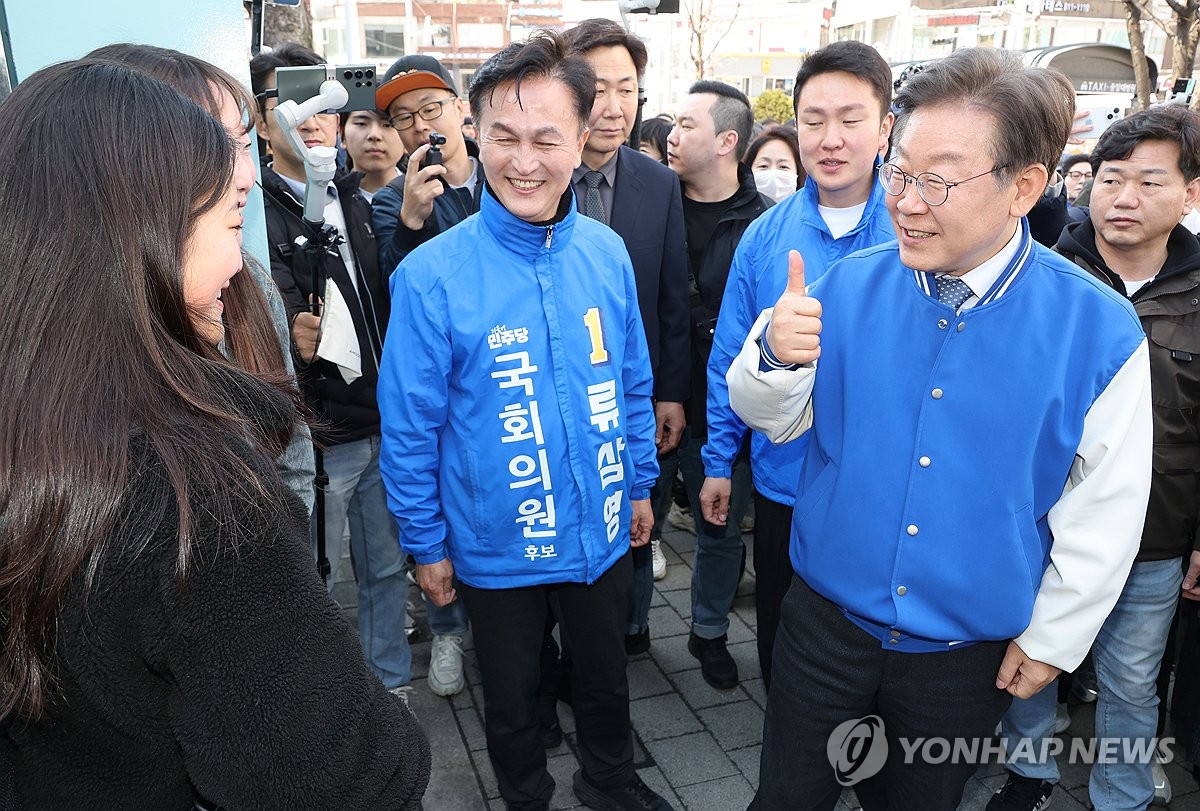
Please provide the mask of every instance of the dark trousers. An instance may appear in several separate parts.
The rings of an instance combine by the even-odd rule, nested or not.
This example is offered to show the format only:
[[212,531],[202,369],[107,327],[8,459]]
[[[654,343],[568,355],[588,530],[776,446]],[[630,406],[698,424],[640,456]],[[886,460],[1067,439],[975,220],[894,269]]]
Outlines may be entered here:
[[751,807],[752,811],[812,811],[833,809],[842,791],[826,750],[832,734],[842,723],[872,715],[881,717],[887,742],[887,760],[878,773],[854,786],[865,811],[953,811],[959,804],[965,784],[978,767],[972,762],[925,763],[918,752],[907,764],[900,739],[934,738],[990,740],[1012,697],[995,687],[995,678],[1009,642],[981,643],[945,652],[907,653],[882,649],[879,642],[850,622],[840,609],[813,591],[797,576],[784,601],[774,656],[774,686],[768,697],[758,792]]
[[755,603],[757,620],[757,641],[759,660],[765,688],[769,691],[771,684],[772,652],[780,619],[780,608],[794,575],[789,553],[793,508],[762,496],[756,490],[754,494],[755,513],[754,554],[756,581]]
[[493,590],[475,588],[459,582],[457,586],[470,618],[483,684],[487,746],[503,799],[513,809],[547,809],[556,785],[547,770],[537,706],[541,654],[548,610],[555,611],[562,633],[569,638],[574,666],[571,673],[573,702],[582,769],[592,784],[605,788],[625,785],[633,776],[631,736],[624,631],[632,574],[631,558],[627,553],[591,586],[580,583]]

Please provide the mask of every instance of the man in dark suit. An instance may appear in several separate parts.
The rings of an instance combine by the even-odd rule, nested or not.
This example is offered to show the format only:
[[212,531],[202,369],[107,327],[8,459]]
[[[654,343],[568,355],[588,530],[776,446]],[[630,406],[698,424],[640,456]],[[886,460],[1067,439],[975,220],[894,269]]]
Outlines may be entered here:
[[[686,245],[680,186],[677,176],[662,164],[626,146],[637,114],[640,79],[644,76],[648,58],[644,43],[614,21],[590,18],[565,33],[570,49],[589,61],[596,75],[597,90],[589,125],[591,131],[584,148],[582,164],[571,179],[580,211],[606,223],[623,239],[635,270],[640,310],[648,343],[655,385],[656,442],[660,455],[672,451],[679,443],[685,422],[683,403],[690,396],[689,349],[690,310]],[[633,655],[649,648],[648,611],[652,592],[651,563],[653,550],[648,546],[634,551],[635,585],[627,637],[627,651]],[[671,483],[659,481],[659,489]]]

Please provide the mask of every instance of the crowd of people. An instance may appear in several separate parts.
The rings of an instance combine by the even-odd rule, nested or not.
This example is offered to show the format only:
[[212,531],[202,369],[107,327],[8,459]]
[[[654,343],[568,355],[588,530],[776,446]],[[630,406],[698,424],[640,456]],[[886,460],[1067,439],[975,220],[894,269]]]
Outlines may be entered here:
[[[9,357],[0,455],[0,808],[418,808],[430,774],[430,749],[410,703],[414,662],[405,627],[411,579],[421,590],[432,636],[427,686],[441,697],[464,689],[463,637],[470,632],[483,687],[486,745],[506,808],[548,809],[556,789],[545,754],[562,741],[558,702],[573,709],[580,762],[571,790],[589,809],[670,809],[635,772],[626,658],[649,650],[652,586],[668,566],[659,543],[677,481],[690,501],[695,535],[688,648],[713,690],[736,688],[741,675],[727,647],[730,609],[748,561],[741,527],[752,507],[758,657],[768,695],[755,810],[831,809],[850,782],[865,809],[955,809],[976,762],[904,760],[911,739],[1001,739],[1017,752],[989,811],[1041,811],[1059,778],[1049,747],[1072,670],[1095,674],[1096,738],[1152,742],[1164,732],[1165,683],[1198,663],[1181,602],[1200,598],[1200,243],[1186,224],[1200,195],[1200,115],[1162,104],[1113,123],[1086,155],[1062,156],[1081,134],[1069,81],[1003,50],[965,48],[894,85],[891,67],[867,44],[838,41],[807,56],[793,82],[794,122],[758,125],[744,93],[720,81],[696,81],[670,116],[640,116],[648,50],[620,24],[598,18],[506,46],[477,70],[464,98],[452,73],[430,55],[404,55],[383,75],[373,109],[317,112],[288,132],[277,115],[280,71],[324,64],[313,50],[289,43],[250,60],[251,89],[199,58],[147,45],[111,45],[29,76],[0,105],[0,255]],[[1151,754],[1099,761],[1089,794],[1097,810],[1144,809],[1162,790]],[[889,754],[852,782],[828,754],[847,723],[875,716]],[[256,181],[264,192],[269,270],[241,248],[242,210]],[[357,634],[331,597],[347,547],[357,587]],[[326,184],[312,183],[311,156],[342,148],[347,164]],[[1177,727],[1188,733],[1200,687],[1176,683]]]

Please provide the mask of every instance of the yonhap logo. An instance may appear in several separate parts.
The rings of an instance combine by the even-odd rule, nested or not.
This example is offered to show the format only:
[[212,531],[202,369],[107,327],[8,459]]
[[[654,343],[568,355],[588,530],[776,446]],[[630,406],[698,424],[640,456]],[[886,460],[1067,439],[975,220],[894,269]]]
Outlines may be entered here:
[[878,773],[883,768],[888,756],[888,744],[885,736],[883,720],[878,716],[873,715],[844,722],[834,729],[827,743],[827,757],[833,768],[837,782],[843,786],[851,786]]

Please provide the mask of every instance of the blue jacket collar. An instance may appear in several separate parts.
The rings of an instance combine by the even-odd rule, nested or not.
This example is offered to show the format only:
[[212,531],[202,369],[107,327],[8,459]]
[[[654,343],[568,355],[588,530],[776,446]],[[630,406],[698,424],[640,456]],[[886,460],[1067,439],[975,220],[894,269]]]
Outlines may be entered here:
[[547,250],[553,253],[566,246],[578,218],[573,193],[569,186],[565,194],[570,196],[565,217],[551,226],[534,225],[519,218],[506,209],[496,197],[489,186],[485,186],[480,205],[480,213],[485,229],[502,248],[516,255],[526,258],[536,256],[540,251]]
[[[806,181],[804,185],[796,194],[803,209],[803,221],[832,236],[819,210],[819,191],[815,182]],[[885,191],[873,177],[870,194],[858,224],[841,238],[848,238],[857,234],[874,220],[875,213],[880,206],[884,206]],[[881,164],[877,161],[873,173]]]

